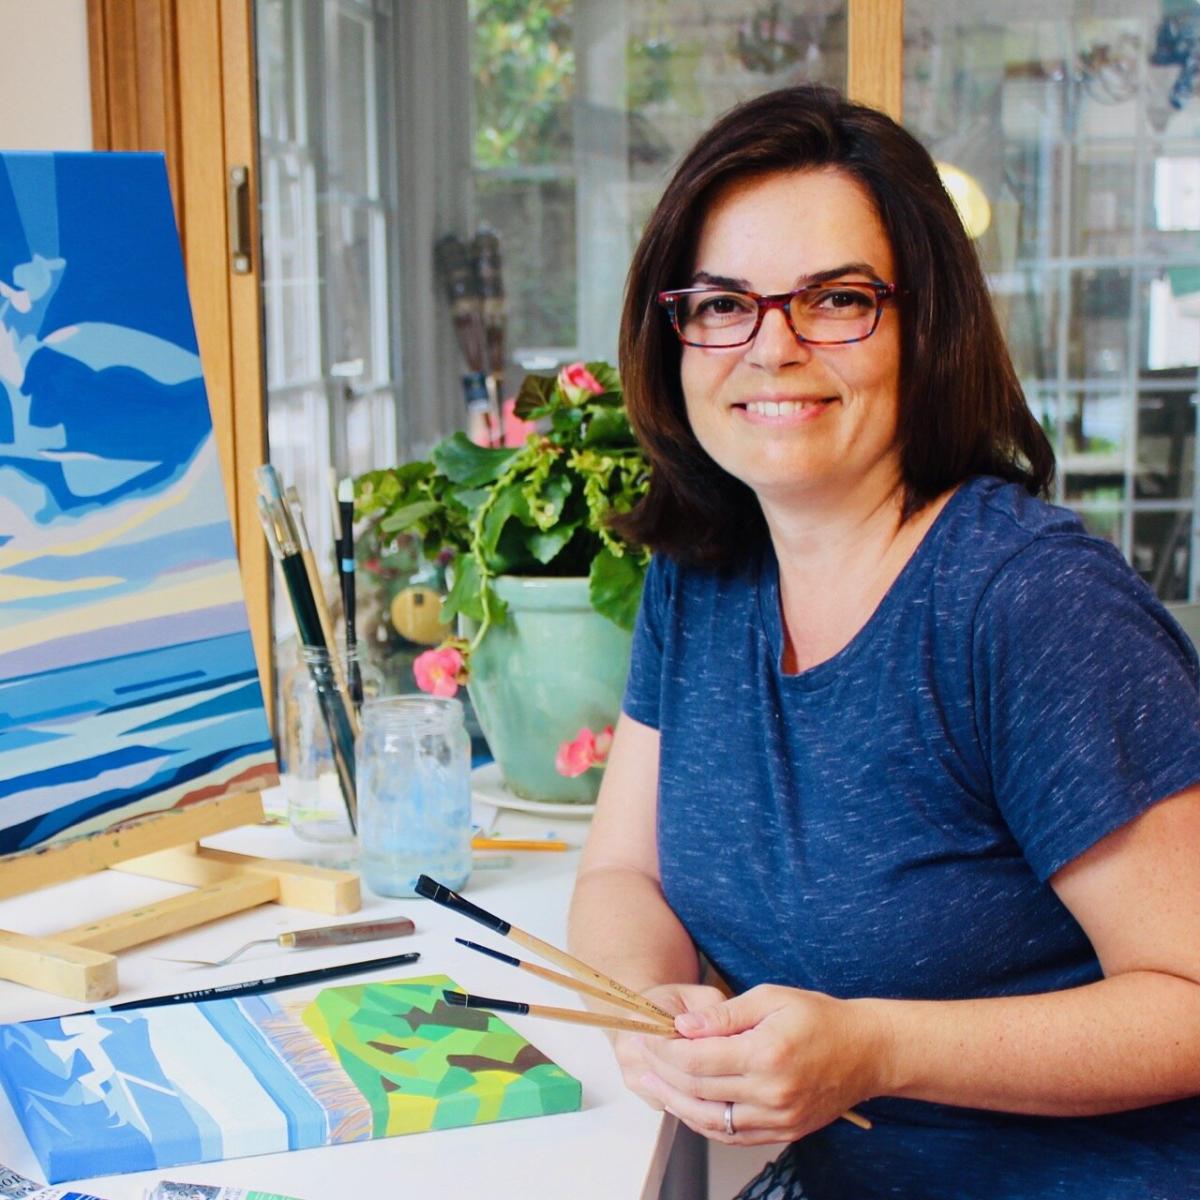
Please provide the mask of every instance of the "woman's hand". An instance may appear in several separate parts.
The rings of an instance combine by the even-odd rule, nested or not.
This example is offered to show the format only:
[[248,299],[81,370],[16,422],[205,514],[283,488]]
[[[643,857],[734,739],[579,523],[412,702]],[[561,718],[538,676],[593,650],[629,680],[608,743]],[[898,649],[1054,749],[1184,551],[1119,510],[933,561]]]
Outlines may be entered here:
[[[613,1037],[614,1051],[626,1085],[656,1110],[662,1110],[664,1105],[654,1092],[643,1084],[643,1078],[656,1069],[645,1053],[646,1044],[654,1042],[664,1042],[669,1039],[630,1033],[619,1033]],[[671,984],[654,987],[645,992],[645,996],[673,1015],[700,1010],[707,1010],[725,999],[724,994],[715,987],[692,984]]]
[[[630,1085],[654,1105],[672,1113],[697,1132],[710,1139],[741,1145],[792,1142],[829,1123],[858,1102],[884,1091],[890,1043],[887,1030],[879,1021],[876,1009],[819,993],[763,984],[737,997],[701,1008],[691,996],[686,1015],[676,1019],[680,1039],[643,1038],[637,1063],[645,1066],[642,1076]],[[726,1104],[732,1102],[733,1135],[727,1132]],[[631,1054],[626,1078],[636,1066]]]

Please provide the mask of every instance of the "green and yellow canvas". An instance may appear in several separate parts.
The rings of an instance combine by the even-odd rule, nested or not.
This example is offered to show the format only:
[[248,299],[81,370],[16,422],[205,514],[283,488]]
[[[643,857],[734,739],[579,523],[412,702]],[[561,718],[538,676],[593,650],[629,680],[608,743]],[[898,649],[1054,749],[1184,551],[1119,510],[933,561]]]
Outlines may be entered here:
[[41,1020],[0,1026],[0,1080],[50,1182],[154,1168],[579,1110],[581,1084],[493,1014],[445,1005],[441,991],[458,986],[444,975],[324,989],[308,999],[284,993]]

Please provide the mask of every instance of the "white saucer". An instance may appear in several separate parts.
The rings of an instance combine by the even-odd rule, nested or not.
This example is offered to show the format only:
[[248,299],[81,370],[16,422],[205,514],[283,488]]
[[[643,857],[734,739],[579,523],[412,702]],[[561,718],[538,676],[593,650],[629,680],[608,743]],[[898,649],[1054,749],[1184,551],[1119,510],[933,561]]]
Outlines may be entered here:
[[475,799],[499,808],[559,817],[589,817],[595,812],[595,803],[574,804],[557,802],[545,802],[521,798],[510,791],[505,785],[498,764],[492,762],[476,768],[471,773],[472,791]]

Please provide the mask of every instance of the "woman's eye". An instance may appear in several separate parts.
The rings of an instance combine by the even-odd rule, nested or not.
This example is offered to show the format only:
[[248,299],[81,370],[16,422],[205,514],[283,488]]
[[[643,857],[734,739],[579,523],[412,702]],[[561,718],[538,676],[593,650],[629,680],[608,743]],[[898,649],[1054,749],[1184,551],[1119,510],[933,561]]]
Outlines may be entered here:
[[852,310],[875,306],[875,294],[866,289],[846,288],[832,288],[811,294],[810,303],[813,307],[829,310]]
[[698,318],[736,318],[752,313],[754,306],[748,299],[734,294],[721,294],[699,298],[693,313]]

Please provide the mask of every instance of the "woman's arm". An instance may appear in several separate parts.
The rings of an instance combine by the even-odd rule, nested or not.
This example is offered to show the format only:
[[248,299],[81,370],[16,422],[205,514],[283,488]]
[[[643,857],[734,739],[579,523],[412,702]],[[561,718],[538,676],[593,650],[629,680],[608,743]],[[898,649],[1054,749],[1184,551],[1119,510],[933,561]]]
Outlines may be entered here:
[[659,734],[623,714],[618,721],[596,811],[582,859],[570,911],[569,942],[573,954],[638,991],[666,983],[696,982],[699,965],[693,943],[661,895],[656,839],[656,823]]
[[[653,1067],[639,1083],[648,1094],[707,1136],[748,1144],[795,1140],[870,1096],[887,1095],[1020,1113],[1073,1116],[1119,1111],[1200,1093],[1200,853],[1200,793],[1197,786],[1160,803],[1092,847],[1050,881],[1093,943],[1106,977],[1092,985],[1035,996],[958,1001],[841,1000],[793,989],[765,985],[705,1011],[677,1018],[686,1042],[647,1041],[647,1060]],[[733,1101],[737,1134],[730,1139],[723,1133],[727,1101]]]

